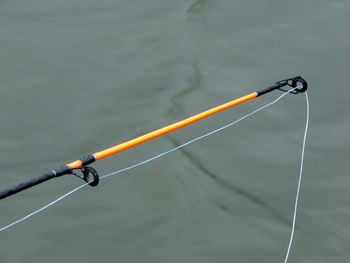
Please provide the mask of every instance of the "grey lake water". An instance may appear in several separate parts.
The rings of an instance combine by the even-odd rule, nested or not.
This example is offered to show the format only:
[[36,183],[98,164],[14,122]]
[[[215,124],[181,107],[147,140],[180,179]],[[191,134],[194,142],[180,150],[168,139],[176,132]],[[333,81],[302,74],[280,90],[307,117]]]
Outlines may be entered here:
[[[1,0],[0,5],[0,190],[32,178],[81,157],[132,138],[246,94],[269,86],[282,79],[301,75],[308,81],[311,112],[295,238],[288,262],[314,262],[343,263],[350,262],[350,217],[349,134],[350,2],[345,0],[282,1],[266,0],[199,0],[191,1],[157,0],[45,1]],[[97,188],[86,187],[29,219],[0,233],[0,263],[33,262],[37,263],[58,262],[160,262],[164,263],[249,262],[283,262],[289,241],[301,154],[301,149],[306,116],[305,95],[286,95],[281,101],[236,125],[147,164],[101,181]],[[170,149],[239,118],[275,99],[282,93],[275,91],[266,95],[134,148],[92,164],[102,175],[127,167]],[[26,215],[82,184],[79,178],[67,175],[50,181],[0,201],[0,228]]]

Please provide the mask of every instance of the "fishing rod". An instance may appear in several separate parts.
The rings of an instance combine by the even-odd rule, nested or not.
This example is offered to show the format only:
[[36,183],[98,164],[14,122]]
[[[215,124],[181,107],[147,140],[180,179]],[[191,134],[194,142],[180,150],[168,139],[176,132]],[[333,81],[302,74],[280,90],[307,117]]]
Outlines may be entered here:
[[[105,158],[155,138],[200,120],[214,114],[237,105],[275,90],[279,90],[290,93],[295,94],[301,93],[306,91],[308,86],[307,82],[300,76],[283,80],[282,80],[267,88],[253,92],[249,94],[202,112],[187,118],[164,127],[145,134],[125,142],[83,157],[58,168],[52,170],[43,175],[17,185],[0,192],[0,199],[3,199],[14,194],[39,184],[54,178],[69,174],[77,176],[86,182],[91,186],[96,186],[99,182],[99,174],[94,168],[88,165],[94,162]],[[290,89],[284,89],[282,88],[289,85]],[[78,174],[79,170],[81,174]]]

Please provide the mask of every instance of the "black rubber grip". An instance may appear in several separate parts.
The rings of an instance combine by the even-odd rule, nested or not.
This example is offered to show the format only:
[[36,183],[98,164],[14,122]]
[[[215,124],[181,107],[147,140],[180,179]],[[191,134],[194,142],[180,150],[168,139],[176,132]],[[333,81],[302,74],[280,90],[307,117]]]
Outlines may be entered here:
[[69,167],[64,166],[57,169],[51,171],[41,176],[32,179],[28,181],[17,185],[0,192],[0,199],[3,199],[14,194],[39,184],[56,177],[61,176],[70,172],[71,171]]

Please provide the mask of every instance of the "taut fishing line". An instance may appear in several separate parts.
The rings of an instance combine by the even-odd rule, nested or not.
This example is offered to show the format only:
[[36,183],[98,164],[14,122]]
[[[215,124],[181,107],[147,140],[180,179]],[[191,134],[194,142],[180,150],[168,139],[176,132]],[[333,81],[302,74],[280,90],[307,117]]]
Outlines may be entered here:
[[[283,94],[273,101],[242,117],[221,127],[196,138],[189,141],[169,150],[150,158],[143,161],[122,169],[113,172],[100,177],[100,180],[107,178],[146,164],[160,158],[181,148],[212,135],[232,126],[245,119],[253,115],[274,104],[280,100],[289,93],[293,93],[299,89],[296,87],[287,91]],[[305,92],[306,104],[306,123],[303,140],[301,158],[299,174],[298,183],[296,193],[295,201],[294,203],[293,220],[289,242],[285,260],[284,262],[287,263],[291,249],[294,238],[296,222],[297,213],[300,193],[303,170],[305,152],[306,138],[308,129],[309,121],[309,102],[307,92]],[[88,181],[63,195],[51,202],[27,215],[11,223],[0,228],[0,232],[1,232],[14,226],[21,222],[22,222],[44,210],[52,206],[63,199],[69,196],[78,191],[84,187],[90,184],[91,185],[92,181]]]

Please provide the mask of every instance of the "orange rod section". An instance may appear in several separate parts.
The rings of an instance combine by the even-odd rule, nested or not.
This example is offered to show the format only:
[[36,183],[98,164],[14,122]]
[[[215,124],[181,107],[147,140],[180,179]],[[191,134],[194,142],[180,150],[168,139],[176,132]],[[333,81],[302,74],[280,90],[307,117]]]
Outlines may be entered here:
[[167,126],[146,134],[120,144],[99,152],[94,153],[95,159],[99,160],[119,152],[137,145],[162,135],[170,132],[174,130],[182,127],[209,116],[218,112],[226,109],[246,101],[256,97],[257,93],[255,92],[250,94],[213,108],[190,117]]
[[67,166],[73,169],[76,168],[81,167],[83,163],[81,160],[77,160],[75,161],[74,161],[66,165]]
[[[256,91],[247,95],[215,107],[195,115],[185,119],[156,130],[141,136],[135,138],[128,141],[109,148],[95,153],[93,154],[96,160],[99,160],[107,157],[147,141],[175,130],[207,117],[216,113],[224,110],[254,98],[258,95]],[[79,167],[83,164],[80,160],[77,160],[66,165],[71,168],[75,168]]]

